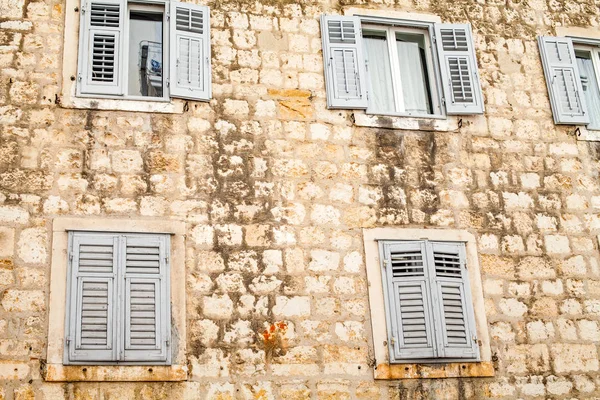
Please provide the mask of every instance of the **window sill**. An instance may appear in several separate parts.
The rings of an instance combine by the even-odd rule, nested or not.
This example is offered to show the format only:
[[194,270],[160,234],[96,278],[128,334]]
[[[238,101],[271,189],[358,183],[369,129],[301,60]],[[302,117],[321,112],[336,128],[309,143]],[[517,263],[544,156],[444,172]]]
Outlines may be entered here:
[[353,114],[355,126],[389,129],[408,130],[443,132],[453,131],[458,129],[458,122],[456,117],[448,117],[444,119],[434,118],[421,118],[405,117],[378,115],[369,115],[362,112],[356,112]]
[[50,382],[76,382],[80,381],[95,382],[134,382],[141,381],[150,382],[183,381],[187,381],[187,366],[183,365],[158,366],[67,366],[60,364],[46,364],[42,371],[43,380]]
[[374,373],[375,379],[421,379],[434,378],[438,379],[443,378],[474,377],[493,377],[495,373],[492,361],[469,363],[426,364],[380,364],[376,366]]
[[579,129],[579,133],[575,135],[578,141],[600,141],[600,130],[591,130],[584,126],[580,126],[575,128],[577,129],[575,130]]
[[62,100],[61,105],[63,108],[82,109],[105,110],[143,112],[174,114],[182,114],[185,102],[181,101],[149,101],[93,98],[71,97],[72,98]]

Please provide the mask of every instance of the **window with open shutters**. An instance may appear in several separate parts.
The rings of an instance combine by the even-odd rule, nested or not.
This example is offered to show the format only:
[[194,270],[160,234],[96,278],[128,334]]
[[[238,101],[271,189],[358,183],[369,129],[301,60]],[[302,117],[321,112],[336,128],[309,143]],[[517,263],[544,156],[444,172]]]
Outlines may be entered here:
[[169,236],[161,234],[127,234],[87,232],[69,232],[69,269],[67,295],[66,339],[64,360],[65,364],[170,364],[169,257]]
[[366,109],[367,113],[419,117],[438,117],[447,114],[482,114],[484,109],[470,24],[443,24],[362,16],[325,16],[321,18],[324,64],[328,107],[343,109]]
[[479,353],[465,255],[465,248],[463,243],[425,241],[381,241],[380,246],[387,322],[388,330],[390,362],[432,362],[460,360],[465,361],[478,361]]
[[210,13],[208,7],[187,3],[168,1],[86,0],[82,4],[78,66],[77,95],[82,97],[117,98],[132,100],[151,100],[164,101],[174,97],[195,100],[209,100],[211,96],[210,27]]

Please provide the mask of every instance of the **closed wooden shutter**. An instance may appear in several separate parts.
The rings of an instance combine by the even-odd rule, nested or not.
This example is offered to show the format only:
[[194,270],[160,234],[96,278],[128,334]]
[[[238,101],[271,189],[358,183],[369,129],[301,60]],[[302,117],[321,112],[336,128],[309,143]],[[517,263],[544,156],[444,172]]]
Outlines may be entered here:
[[471,31],[469,24],[434,24],[435,36],[441,68],[443,90],[447,114],[451,115],[472,114],[482,114],[484,110],[483,99]]
[[123,48],[123,32],[126,10],[126,2],[122,0],[94,0],[85,2],[81,15],[78,85],[78,94],[97,94],[120,95],[124,93],[122,76]]
[[323,46],[327,101],[328,108],[339,109],[366,109],[368,104],[366,86],[365,60],[363,54],[363,46],[359,17],[329,16],[323,15],[321,19],[321,30]]
[[170,96],[196,100],[209,100],[211,96],[211,61],[210,38],[210,11],[208,7],[178,2],[170,2],[170,51],[171,55],[170,84]]
[[80,364],[100,362],[136,364],[170,364],[170,342],[171,329],[170,318],[169,269],[168,256],[170,251],[168,235],[70,232],[70,268],[68,296],[67,335],[65,364]]
[[115,324],[117,294],[115,288],[115,279],[118,263],[118,242],[116,236],[106,235],[96,235],[92,236],[71,234],[71,243],[70,254],[72,273],[70,277],[69,287],[71,295],[68,303],[69,315],[69,321],[67,333],[67,361],[88,361],[92,362],[117,361],[117,324]]
[[149,237],[141,237],[130,236],[122,238],[125,250],[125,288],[124,293],[125,327],[124,334],[125,338],[124,355],[124,361],[166,361],[170,326],[170,320],[168,302],[167,270],[166,265],[168,251],[165,236]]
[[467,271],[464,244],[453,244],[432,242],[430,246],[433,273],[432,275],[435,307],[434,311],[436,323],[436,336],[438,344],[438,358],[476,359],[479,355],[479,349],[477,343],[473,309]]
[[554,120],[555,124],[589,124],[590,120],[588,113],[573,46],[571,39],[563,37],[539,37],[538,42]]
[[384,268],[386,276],[388,305],[386,311],[390,336],[390,362],[407,359],[434,358],[436,354],[431,307],[431,300],[425,248],[424,242],[407,242],[403,243],[384,244],[383,248],[384,260]]

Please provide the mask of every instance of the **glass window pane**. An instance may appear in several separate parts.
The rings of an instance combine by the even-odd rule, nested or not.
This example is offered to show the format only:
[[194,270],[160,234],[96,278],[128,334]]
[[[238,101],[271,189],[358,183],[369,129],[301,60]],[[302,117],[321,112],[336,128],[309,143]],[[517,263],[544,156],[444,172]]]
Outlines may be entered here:
[[390,59],[388,43],[385,32],[373,31],[364,30],[363,33],[363,38],[365,46],[368,63],[368,73],[370,81],[369,95],[370,107],[372,110],[380,113],[392,113],[396,111],[395,108]]
[[404,98],[405,111],[414,114],[431,114],[432,112],[429,77],[427,71],[427,65],[425,49],[425,36],[421,34],[406,33],[396,32],[396,44],[397,48],[403,98]]
[[163,78],[162,74],[163,68],[163,13],[140,12],[131,10],[130,15],[129,38],[128,83],[128,94],[136,96],[163,97]]
[[600,90],[598,86],[598,81],[595,72],[591,52],[580,50],[576,50],[576,58],[581,80],[585,98],[587,104],[588,112],[591,121],[587,128],[594,129],[600,129]]

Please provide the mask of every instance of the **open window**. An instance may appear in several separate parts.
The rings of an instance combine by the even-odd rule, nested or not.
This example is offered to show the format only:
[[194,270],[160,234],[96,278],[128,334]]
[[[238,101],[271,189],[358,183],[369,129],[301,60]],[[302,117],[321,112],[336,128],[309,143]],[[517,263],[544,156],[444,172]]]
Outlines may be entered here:
[[88,0],[83,6],[81,11],[77,95],[83,97],[115,98],[131,100],[167,101],[172,97],[200,100],[209,100],[211,95],[210,68],[210,22],[208,7],[178,2],[138,2],[123,0]]
[[342,109],[364,109],[370,114],[422,117],[442,117],[446,114],[481,114],[484,110],[471,31],[468,24],[443,24],[372,17],[352,16],[324,16],[321,21],[328,107]]

